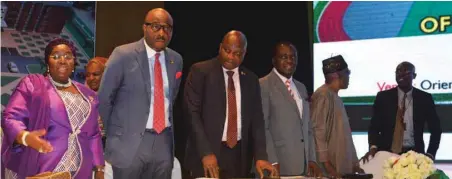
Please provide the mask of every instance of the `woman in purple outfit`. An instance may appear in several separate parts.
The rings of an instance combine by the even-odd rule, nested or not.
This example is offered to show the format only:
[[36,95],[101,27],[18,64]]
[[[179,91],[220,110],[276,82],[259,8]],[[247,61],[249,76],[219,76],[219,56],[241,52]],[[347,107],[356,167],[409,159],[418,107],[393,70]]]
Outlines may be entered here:
[[6,179],[19,179],[45,172],[58,172],[69,171],[74,179],[86,179],[91,178],[94,169],[96,179],[103,179],[103,172],[104,162],[100,131],[98,124],[98,99],[95,92],[83,85],[70,79],[75,67],[75,48],[72,43],[64,39],[55,39],[48,44],[45,50],[45,60],[47,67],[47,71],[44,75],[32,74],[25,77],[19,83],[11,97],[7,106],[3,113],[1,124],[4,134],[2,146],[2,169]]

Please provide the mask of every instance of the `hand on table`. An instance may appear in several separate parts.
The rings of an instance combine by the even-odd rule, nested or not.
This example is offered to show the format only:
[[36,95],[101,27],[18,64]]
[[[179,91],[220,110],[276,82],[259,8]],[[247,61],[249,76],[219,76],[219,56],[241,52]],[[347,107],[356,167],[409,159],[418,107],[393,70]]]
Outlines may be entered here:
[[363,160],[363,164],[364,163],[368,162],[370,157],[374,157],[377,152],[378,152],[377,149],[378,148],[372,148],[360,159]]
[[327,172],[330,177],[335,178],[341,178],[341,176],[332,165],[329,161],[325,162],[324,161],[324,165]]
[[310,177],[323,177],[322,171],[318,165],[316,165],[318,164],[312,161],[309,161],[308,164],[308,174],[306,174]]
[[276,170],[279,175],[280,171],[280,166],[277,162],[276,164],[273,164],[273,166]]
[[202,158],[203,167],[204,169],[204,173],[205,177],[218,178],[219,178],[219,169],[217,160],[215,155],[214,154],[210,154],[205,156]]
[[354,166],[353,171],[354,173],[358,173],[362,174],[366,172],[361,168],[360,167],[358,162],[358,164]]
[[[270,173],[270,177],[278,177],[279,175],[278,171],[277,171],[276,167],[272,166],[268,161],[262,160],[257,160],[256,163],[256,169],[260,176],[260,178],[263,178],[264,176],[264,170],[268,170]],[[278,166],[279,168],[279,165]]]

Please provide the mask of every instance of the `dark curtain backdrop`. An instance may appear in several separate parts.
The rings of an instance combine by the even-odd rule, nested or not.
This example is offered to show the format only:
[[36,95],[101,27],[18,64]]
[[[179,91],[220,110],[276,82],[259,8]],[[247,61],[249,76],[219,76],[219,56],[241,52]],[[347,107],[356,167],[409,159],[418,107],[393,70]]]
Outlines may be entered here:
[[96,27],[95,56],[109,57],[111,53],[116,46],[133,42],[138,40],[143,37],[142,25],[146,14],[150,9],[161,7],[163,9],[164,3],[160,1],[135,1],[137,2],[129,1],[96,1]]
[[219,45],[225,33],[233,29],[242,31],[248,37],[248,50],[243,65],[261,77],[269,73],[272,68],[271,60],[274,46],[278,41],[290,41],[296,46],[298,51],[299,61],[294,78],[304,83],[311,95],[313,90],[312,51],[312,14],[312,2],[97,2],[96,45],[96,55],[108,57],[115,46],[139,40],[143,35],[140,27],[147,11],[157,7],[164,7],[172,16],[174,20],[174,29],[173,38],[169,46],[181,54],[184,59],[183,79],[174,111],[175,141],[176,157],[183,163],[185,154],[186,134],[186,125],[182,112],[182,95],[184,91],[184,84],[191,65],[197,62],[209,59],[217,55]]
[[[184,59],[183,84],[189,72],[190,65],[200,61],[207,60],[217,55],[220,43],[225,33],[233,29],[242,31],[247,36],[248,42],[248,48],[243,65],[256,73],[259,77],[263,77],[271,71],[272,67],[271,61],[274,45],[279,41],[284,40],[293,42],[298,49],[299,61],[296,73],[294,77],[305,84],[310,92],[312,92],[313,81],[312,60],[312,41],[309,36],[311,30],[308,19],[308,7],[312,9],[312,3],[304,2],[165,2],[164,7],[170,12],[174,19],[174,32],[172,41],[169,46],[180,53]],[[181,87],[175,108],[176,154],[176,155],[182,163],[185,155],[186,131],[187,133],[186,124],[182,112],[182,96],[184,89],[182,85]]]

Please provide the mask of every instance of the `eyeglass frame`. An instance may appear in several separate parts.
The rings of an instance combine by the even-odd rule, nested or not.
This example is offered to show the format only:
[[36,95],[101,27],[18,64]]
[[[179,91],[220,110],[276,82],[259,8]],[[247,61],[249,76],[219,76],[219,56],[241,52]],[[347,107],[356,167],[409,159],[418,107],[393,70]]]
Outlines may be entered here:
[[[164,31],[170,33],[173,31],[173,26],[168,24],[163,25],[157,22],[151,22],[153,23],[145,22],[144,25],[149,26],[151,26],[151,30],[154,32],[158,32],[159,31],[163,28]],[[152,27],[152,25],[156,25],[161,26],[156,30],[155,31]],[[165,28],[170,28],[166,30],[165,29]]]
[[[53,54],[55,55],[51,55],[48,57],[54,59],[52,60],[57,60],[61,59],[62,56],[64,60],[70,60],[75,59],[75,56],[72,54],[63,54],[65,55]],[[68,56],[72,56],[70,58],[66,57]],[[58,55],[58,59],[57,57]]]

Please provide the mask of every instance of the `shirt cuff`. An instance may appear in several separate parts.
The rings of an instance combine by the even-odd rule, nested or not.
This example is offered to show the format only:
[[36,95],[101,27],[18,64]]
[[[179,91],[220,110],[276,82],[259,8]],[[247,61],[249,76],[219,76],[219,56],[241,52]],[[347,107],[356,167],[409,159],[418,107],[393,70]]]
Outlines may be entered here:
[[432,159],[433,161],[434,159],[434,158],[432,154],[428,153],[425,154]]

